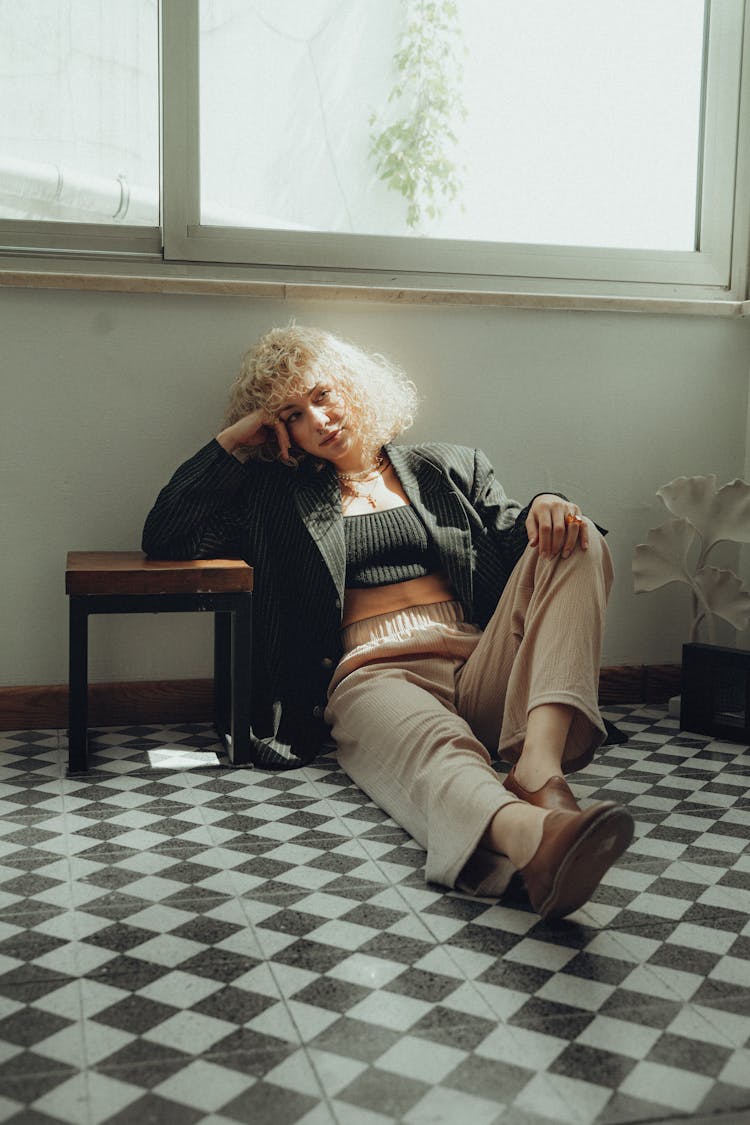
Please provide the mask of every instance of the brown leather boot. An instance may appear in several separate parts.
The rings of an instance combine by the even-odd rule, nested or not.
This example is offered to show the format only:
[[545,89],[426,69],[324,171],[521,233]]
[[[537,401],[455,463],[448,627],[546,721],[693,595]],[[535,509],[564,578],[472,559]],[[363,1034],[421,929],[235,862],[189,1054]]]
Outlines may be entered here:
[[551,810],[544,820],[542,838],[536,853],[521,871],[531,904],[542,918],[562,917],[573,912],[589,900],[605,873],[626,849],[632,840],[634,829],[633,818],[627,810],[611,802],[603,802],[579,812]]
[[579,812],[580,808],[572,792],[562,776],[551,777],[542,787],[532,791],[526,789],[521,785],[516,776],[516,766],[514,765],[503,782],[504,787],[516,796],[528,803],[544,809]]

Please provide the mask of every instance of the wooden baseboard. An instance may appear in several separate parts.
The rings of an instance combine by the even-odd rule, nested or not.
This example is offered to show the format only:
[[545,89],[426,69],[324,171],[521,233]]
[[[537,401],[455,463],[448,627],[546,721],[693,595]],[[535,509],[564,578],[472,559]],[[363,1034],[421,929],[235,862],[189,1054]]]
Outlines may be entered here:
[[[91,725],[150,724],[154,725],[209,721],[213,713],[213,681],[209,679],[142,681],[114,683],[94,683],[89,685],[89,721]],[[0,688],[0,730],[67,729],[67,684]],[[599,696],[601,704],[663,702],[680,691],[680,665],[637,665],[603,668],[600,675]]]
[[[209,679],[183,679],[185,680],[143,681],[115,683],[94,683],[89,685],[89,725],[160,724],[209,721],[213,716],[213,681]],[[0,688],[0,730],[49,729],[67,729],[68,686],[62,685]]]
[[677,664],[664,665],[645,665],[608,667],[601,670],[599,686],[599,700],[601,705],[623,703],[663,703],[681,691],[681,666]]

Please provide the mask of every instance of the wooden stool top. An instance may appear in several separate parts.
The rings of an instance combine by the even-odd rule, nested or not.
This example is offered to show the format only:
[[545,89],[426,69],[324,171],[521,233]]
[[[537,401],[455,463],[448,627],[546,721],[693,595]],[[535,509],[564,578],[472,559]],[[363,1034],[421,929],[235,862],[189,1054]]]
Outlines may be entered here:
[[91,552],[68,552],[66,572],[66,594],[71,595],[229,593],[250,592],[253,588],[253,569],[242,559],[231,558],[196,560],[149,560],[139,551]]

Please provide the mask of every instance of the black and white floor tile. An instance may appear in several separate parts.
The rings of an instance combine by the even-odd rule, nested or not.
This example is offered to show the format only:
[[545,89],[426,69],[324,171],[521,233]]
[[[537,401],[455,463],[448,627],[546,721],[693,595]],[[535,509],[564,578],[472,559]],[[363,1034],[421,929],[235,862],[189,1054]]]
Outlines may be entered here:
[[570,919],[543,925],[517,889],[498,902],[472,899],[423,882],[423,853],[326,758],[300,771],[278,774],[226,767],[209,727],[129,727],[97,731],[89,774],[67,778],[65,731],[0,733],[0,1122],[29,1125],[237,1125],[366,1125],[452,1123],[527,1125],[750,1120],[750,749],[681,733],[662,708],[620,707],[606,711],[627,739],[606,749],[573,784],[582,801],[611,796],[628,804],[637,819],[637,839],[586,906]]

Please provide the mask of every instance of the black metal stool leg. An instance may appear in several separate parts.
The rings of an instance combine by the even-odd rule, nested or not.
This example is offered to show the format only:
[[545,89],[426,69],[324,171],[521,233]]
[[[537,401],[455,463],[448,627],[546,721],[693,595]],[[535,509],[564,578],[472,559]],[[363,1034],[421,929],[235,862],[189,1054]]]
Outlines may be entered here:
[[82,772],[87,769],[88,678],[88,615],[83,598],[71,597],[69,609],[69,687],[68,730],[69,750],[68,769],[70,773]]
[[231,679],[231,646],[232,628],[231,613],[216,611],[214,615],[214,725],[220,740],[226,744],[230,729],[232,692]]
[[251,748],[250,696],[251,676],[251,630],[252,626],[251,603],[249,597],[247,609],[237,609],[231,614],[232,624],[231,654],[232,676],[231,733],[230,759],[234,765],[247,764],[252,763]]

